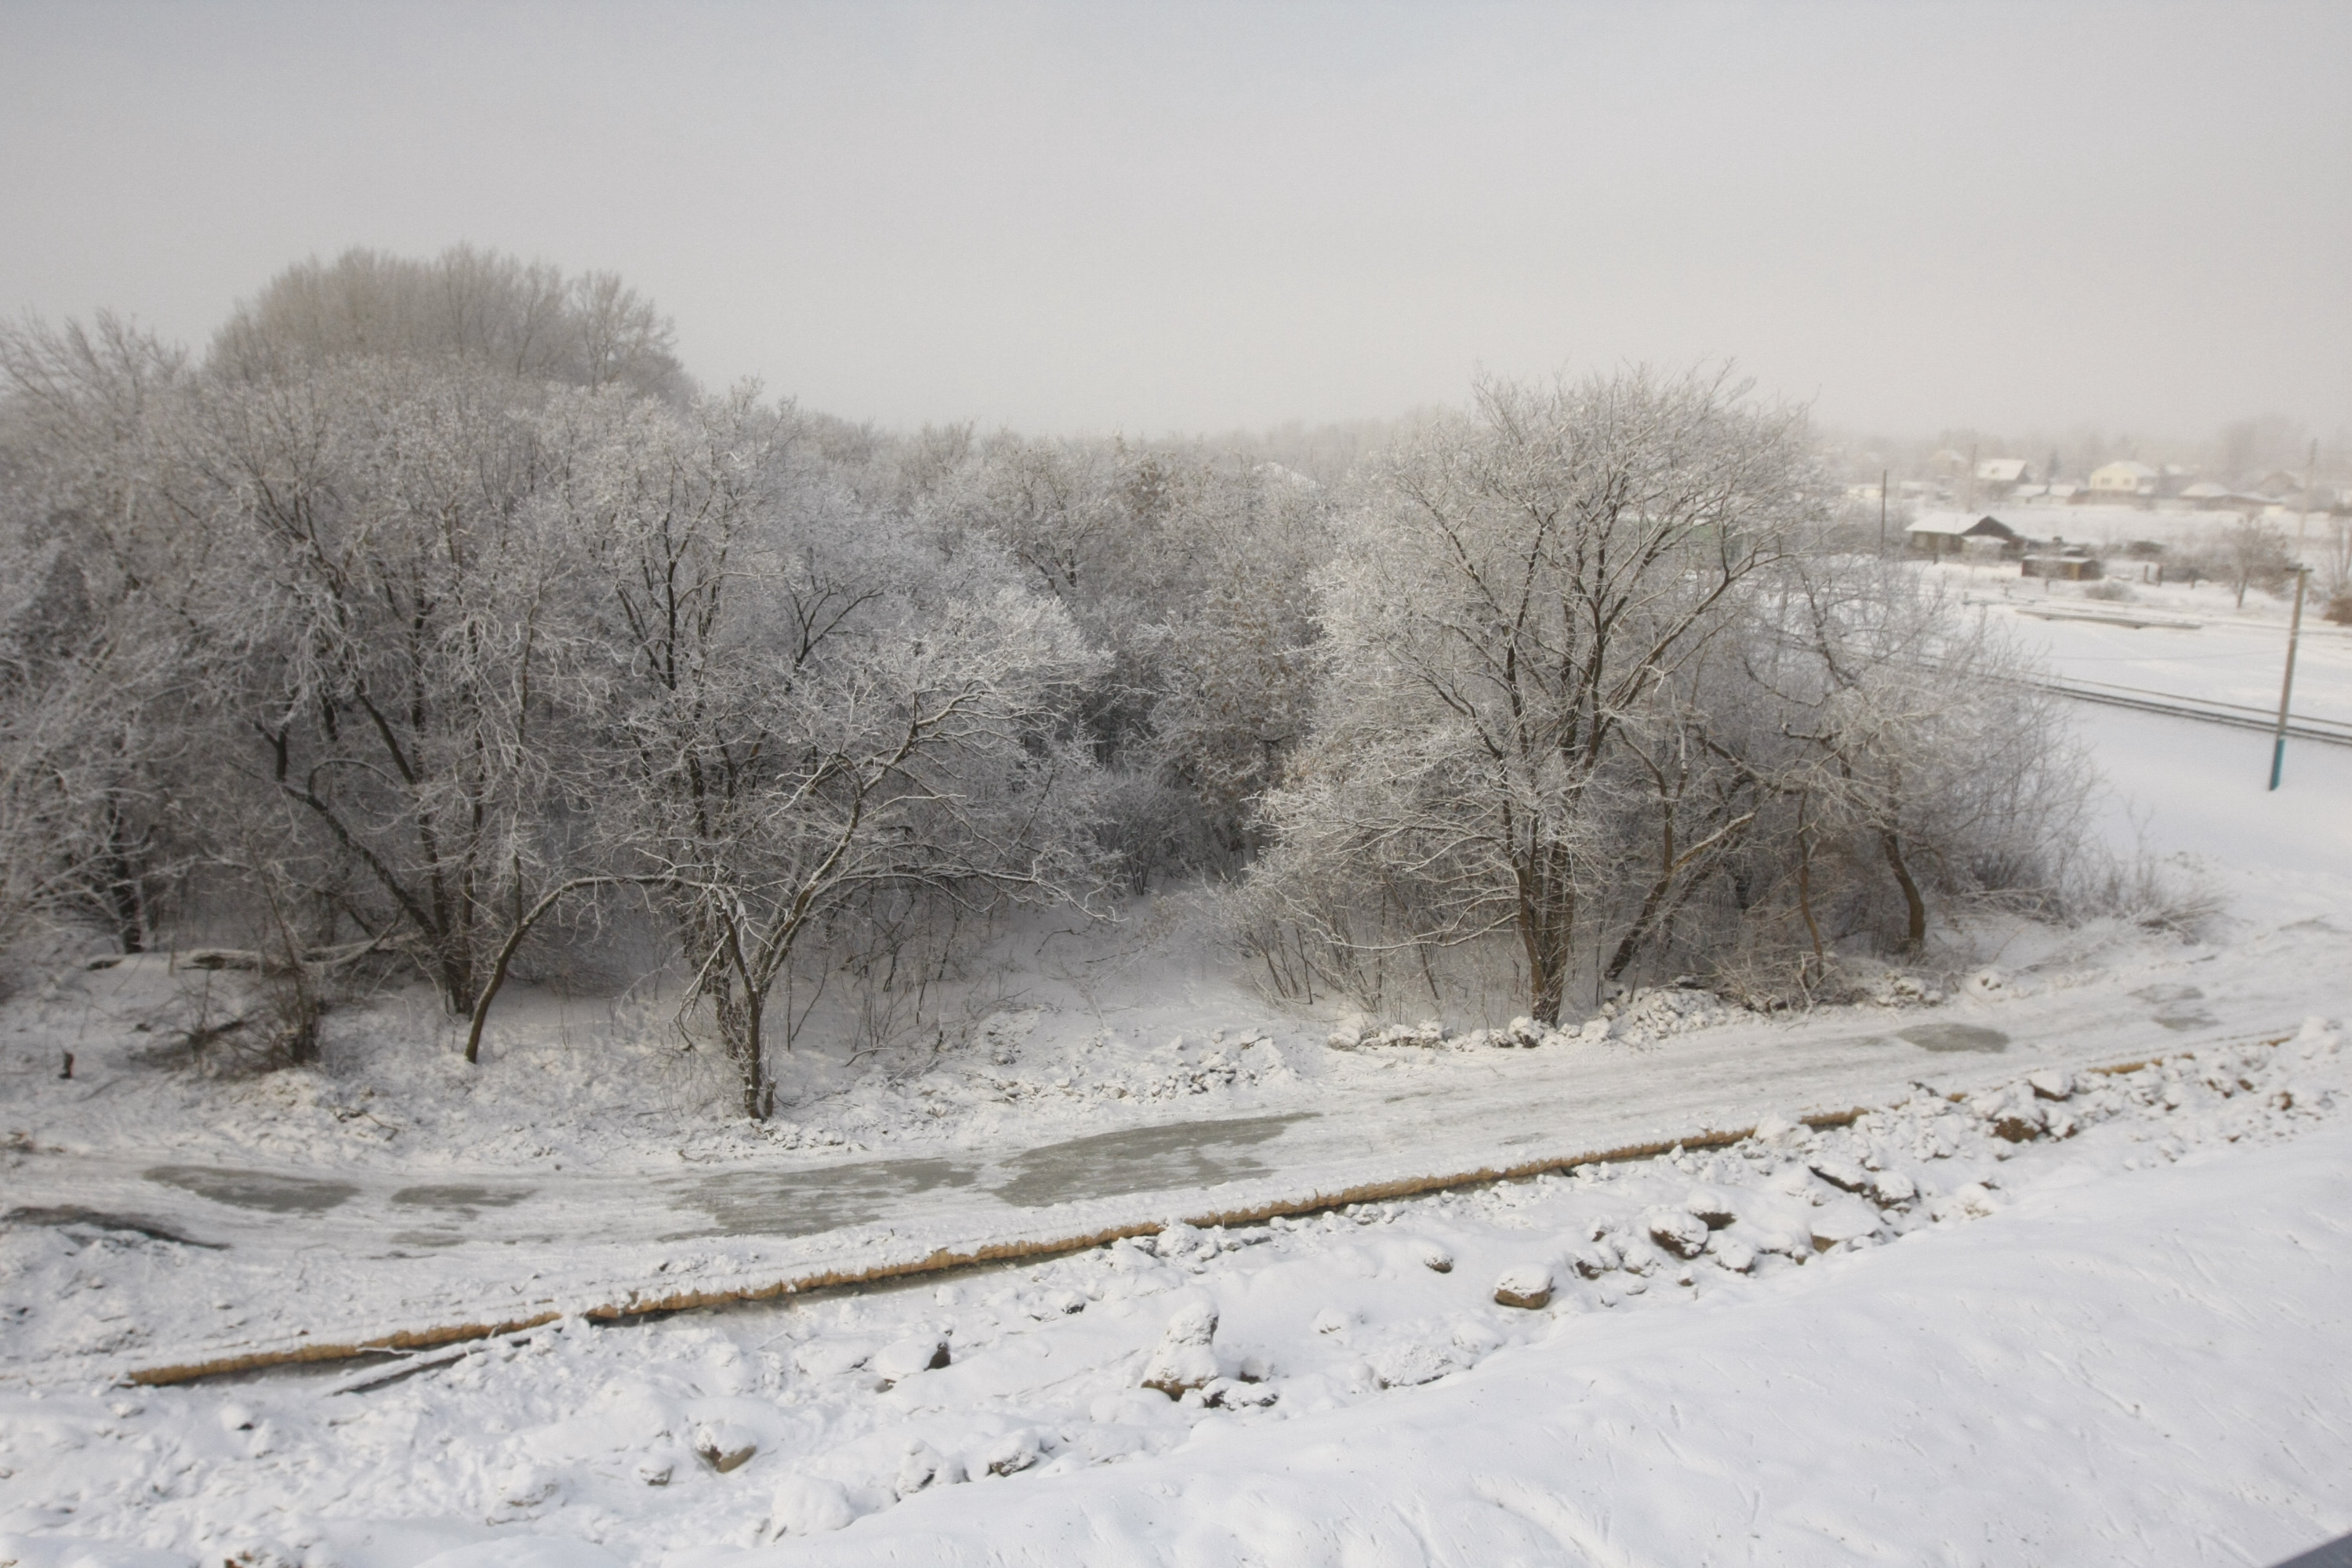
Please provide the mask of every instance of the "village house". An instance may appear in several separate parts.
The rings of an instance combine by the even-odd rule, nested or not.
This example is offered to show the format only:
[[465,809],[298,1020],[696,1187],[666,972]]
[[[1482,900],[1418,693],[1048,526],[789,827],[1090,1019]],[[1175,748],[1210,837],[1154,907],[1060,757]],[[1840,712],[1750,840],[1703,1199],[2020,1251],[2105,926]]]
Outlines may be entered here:
[[1980,493],[1995,497],[2006,496],[2020,486],[2030,483],[2033,477],[2032,467],[2023,458],[1994,458],[1982,460],[1976,466],[1975,478]]
[[2020,562],[2021,577],[2079,581],[2097,580],[2104,576],[2104,563],[2084,545],[2068,543],[2062,539],[2054,539],[2024,554]]
[[2093,470],[2088,478],[2088,497],[2094,500],[2106,502],[2142,498],[2151,499],[2156,495],[2159,475],[2155,468],[2134,460],[2125,459],[2109,463]]
[[2209,480],[2191,485],[2183,489],[2174,502],[2158,509],[2168,510],[2189,510],[2254,516],[2275,512],[2281,509],[2281,503],[2273,496],[2231,490],[2221,485]]
[[2026,543],[2024,536],[1993,515],[1957,511],[1934,511],[1924,514],[1905,530],[1911,550],[1936,557],[1966,556],[1979,558],[2006,558],[2021,552]]

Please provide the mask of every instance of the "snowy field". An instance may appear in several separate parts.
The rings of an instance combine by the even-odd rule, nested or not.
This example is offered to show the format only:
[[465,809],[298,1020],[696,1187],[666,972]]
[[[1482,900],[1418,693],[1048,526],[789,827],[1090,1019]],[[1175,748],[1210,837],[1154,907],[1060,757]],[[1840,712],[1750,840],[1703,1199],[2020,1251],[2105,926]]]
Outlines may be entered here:
[[2112,844],[2145,844],[2168,854],[2189,852],[2219,865],[2263,865],[2352,881],[2352,747],[2290,740],[2279,792],[2267,791],[2273,741],[2259,732],[2117,708],[2076,703],[2069,714],[2077,731],[2092,744],[2109,787],[2099,807],[2101,831]]
[[[2131,595],[2125,602],[2085,598],[2082,584],[2023,580],[2015,565],[1944,565],[1928,569],[1928,574],[2000,617],[2065,679],[2232,704],[2274,715],[2280,696],[2292,602],[2252,590],[2241,609],[2230,586],[2208,581],[2195,586],[2142,584],[2131,575],[2132,563],[2118,561],[2115,583]],[[2352,629],[2326,623],[2315,594],[2305,602],[2292,710],[2299,716],[2352,722]]]
[[[67,952],[0,1019],[0,1563],[28,1568],[604,1568],[614,1563],[2273,1563],[2351,1529],[2352,1078],[2340,1027],[2352,1005],[2352,749],[2298,743],[2273,795],[2263,735],[2087,706],[2074,714],[2112,784],[2102,829],[2208,878],[2225,907],[2192,941],[2111,923],[2064,932],[1989,928],[1948,994],[1889,976],[1877,1005],[1759,1021],[1671,991],[1528,1050],[1476,1036],[1329,1046],[1334,1018],[1280,1016],[1192,949],[1172,904],[1108,938],[1007,933],[1024,954],[970,1046],[898,1075],[803,1064],[809,1089],[777,1129],[682,1128],[723,1085],[663,1045],[658,997],[620,1005],[526,992],[500,1017],[480,1074],[449,1060],[447,1026],[409,996],[338,1016],[322,1069],[240,1081],[188,1075],[155,1049],[190,999],[159,960],[90,970]],[[2185,630],[2017,618],[2074,678],[2254,703],[2284,622],[2249,598],[2249,614]],[[476,1322],[533,1325],[415,1354],[153,1388],[123,1381],[140,1371]],[[635,1321],[592,1312],[1127,1230],[1139,1235],[1054,1256]],[[1561,1173],[1244,1223],[1238,1216],[1423,1177],[1553,1163]],[[2352,644],[2307,642],[2300,710],[2352,718]],[[1753,1128],[1736,1142],[1601,1163],[1580,1154]]]

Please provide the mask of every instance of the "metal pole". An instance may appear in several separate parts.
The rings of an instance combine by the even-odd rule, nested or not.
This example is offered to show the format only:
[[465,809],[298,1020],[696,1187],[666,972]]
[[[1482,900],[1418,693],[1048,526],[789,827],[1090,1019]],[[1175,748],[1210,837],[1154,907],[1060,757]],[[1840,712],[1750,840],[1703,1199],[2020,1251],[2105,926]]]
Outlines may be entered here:
[[2315,473],[2317,440],[2314,437],[2307,460],[2305,484],[2303,493],[2296,539],[2296,555],[2299,560],[2303,555]]
[[2284,746],[2301,617],[2309,568],[2299,564],[2296,568],[2296,585],[2290,626],[2290,636],[2285,662],[2283,688],[2268,787],[2273,793],[2280,787]]

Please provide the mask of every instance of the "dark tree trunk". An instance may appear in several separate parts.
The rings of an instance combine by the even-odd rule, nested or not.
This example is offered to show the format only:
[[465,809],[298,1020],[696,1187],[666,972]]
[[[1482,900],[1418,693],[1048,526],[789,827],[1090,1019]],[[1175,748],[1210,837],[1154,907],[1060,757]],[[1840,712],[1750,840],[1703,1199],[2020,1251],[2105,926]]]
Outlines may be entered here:
[[1574,893],[1569,882],[1565,849],[1553,845],[1536,851],[1521,871],[1517,922],[1529,967],[1531,1015],[1537,1022],[1552,1026],[1559,1023],[1573,955]]
[[1900,888],[1906,905],[1906,930],[1905,946],[1907,951],[1916,951],[1924,944],[1927,923],[1927,911],[1922,896],[1903,856],[1897,835],[1891,829],[1885,829],[1880,835],[1884,856]]

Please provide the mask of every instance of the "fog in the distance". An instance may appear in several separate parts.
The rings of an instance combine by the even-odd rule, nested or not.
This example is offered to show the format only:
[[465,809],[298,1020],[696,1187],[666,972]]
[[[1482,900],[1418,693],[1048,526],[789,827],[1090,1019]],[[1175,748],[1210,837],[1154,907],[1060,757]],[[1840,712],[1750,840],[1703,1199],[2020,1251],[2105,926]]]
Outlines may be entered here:
[[0,310],[62,318],[111,306],[194,344],[288,260],[362,244],[422,256],[460,240],[623,274],[677,316],[681,357],[709,382],[746,375],[850,418],[1151,432],[1379,416],[1458,396],[1468,374],[1729,355],[1832,424],[1879,430],[2075,426],[2184,436],[2270,409],[2327,435],[2352,412],[2352,7],[1723,7],[1004,6],[345,8],[24,5],[0,15]]

